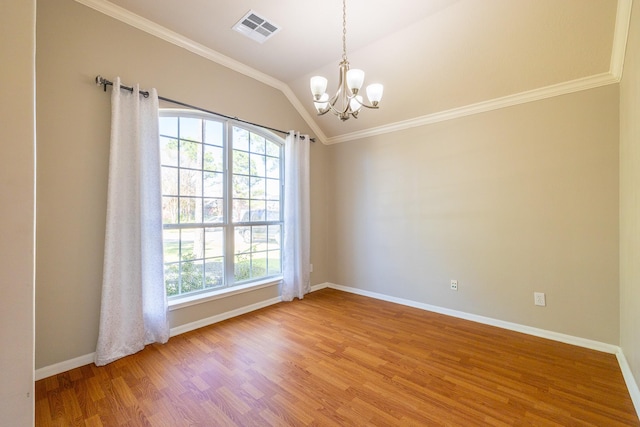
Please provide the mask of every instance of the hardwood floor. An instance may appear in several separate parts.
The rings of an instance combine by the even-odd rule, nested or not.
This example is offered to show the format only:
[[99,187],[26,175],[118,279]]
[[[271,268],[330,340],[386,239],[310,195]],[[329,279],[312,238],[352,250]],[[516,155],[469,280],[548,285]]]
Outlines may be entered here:
[[141,352],[100,368],[91,364],[36,382],[36,426],[192,426],[373,425],[378,426],[417,425],[496,426],[511,425],[560,426],[587,425],[603,426],[640,425],[615,356],[325,288],[293,303],[283,303],[172,338],[167,345],[151,345]]

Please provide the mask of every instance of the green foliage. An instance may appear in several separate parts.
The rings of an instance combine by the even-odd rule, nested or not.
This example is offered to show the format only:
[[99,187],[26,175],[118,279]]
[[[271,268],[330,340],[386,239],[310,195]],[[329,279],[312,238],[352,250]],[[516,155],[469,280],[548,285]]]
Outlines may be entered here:
[[196,260],[193,253],[183,254],[183,262],[170,264],[165,267],[165,284],[168,296],[183,294],[199,290],[220,286],[223,284],[223,264],[222,259],[208,262],[206,271],[203,271],[203,267],[202,260]]
[[[229,196],[233,211],[229,226],[248,213],[262,210],[279,211],[280,190],[279,186],[281,146],[245,128],[233,126],[231,138],[225,140],[222,124],[192,117],[162,118],[161,154],[162,158],[163,224],[196,224],[211,222],[222,225],[224,214],[224,197]],[[173,296],[226,285],[223,251],[209,252],[204,242],[204,236],[192,236],[193,231],[186,232],[177,230],[165,230],[165,282],[168,295]],[[267,245],[274,240],[267,232],[268,228],[255,226],[251,248],[241,241],[236,250],[245,249],[241,254],[227,254],[234,263],[234,281],[239,282],[275,274],[281,272],[279,248]],[[231,194],[225,194],[225,177],[230,180]],[[225,175],[225,158],[227,158],[232,175]],[[231,154],[231,158],[225,157],[226,153]]]

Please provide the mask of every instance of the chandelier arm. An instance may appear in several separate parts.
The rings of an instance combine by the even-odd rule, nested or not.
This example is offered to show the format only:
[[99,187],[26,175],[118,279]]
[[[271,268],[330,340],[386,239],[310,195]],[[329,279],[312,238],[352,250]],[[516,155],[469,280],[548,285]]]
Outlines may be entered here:
[[359,102],[359,104],[363,107],[370,109],[379,109],[379,105],[368,105],[364,103]]
[[[359,95],[359,89],[365,74],[361,71],[355,76],[353,82],[358,82],[358,75],[360,79],[359,83],[352,83],[357,87],[351,88],[347,80],[347,74],[350,68],[347,58],[346,41],[346,0],[343,0],[343,28],[342,41],[343,49],[342,60],[339,66],[339,77],[338,88],[334,96],[329,99],[325,99],[326,91],[323,95],[320,92],[326,89],[326,79],[322,78],[325,83],[314,82],[315,76],[311,81],[311,88],[318,116],[324,115],[330,111],[344,121],[352,117],[357,119],[362,106],[368,109],[379,109],[378,101],[372,104],[365,103],[363,97]],[[339,100],[342,109],[336,108]],[[351,107],[354,100],[353,108],[357,107],[355,110]],[[319,106],[324,106],[324,108],[318,109]],[[381,98],[381,93],[376,97]]]

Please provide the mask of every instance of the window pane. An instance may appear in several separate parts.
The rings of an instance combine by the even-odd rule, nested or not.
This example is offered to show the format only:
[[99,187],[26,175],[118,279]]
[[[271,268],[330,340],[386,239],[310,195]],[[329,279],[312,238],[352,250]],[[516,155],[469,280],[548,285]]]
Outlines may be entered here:
[[279,180],[271,179],[267,179],[266,182],[266,199],[271,200],[276,200],[276,201],[280,199],[280,182]]
[[202,172],[186,169],[180,169],[180,195],[185,196],[202,196]]
[[243,199],[233,199],[233,222],[249,222],[249,200]]
[[214,228],[209,228],[205,229],[205,241],[204,250],[205,248],[204,257],[207,258],[222,257],[224,254],[224,235],[222,227],[218,227]]
[[248,151],[249,149],[249,133],[247,130],[233,126],[233,149]]
[[184,197],[179,198],[180,208],[180,223],[196,223],[202,222],[202,198]]
[[[162,172],[162,208],[165,276],[167,295],[174,296],[227,286],[228,282],[225,274],[231,266],[235,275],[229,282],[241,283],[272,275],[281,274],[281,176],[281,144],[267,139],[259,132],[253,132],[241,126],[232,125],[230,134],[226,132],[228,121],[206,118],[194,112],[184,117],[160,116],[160,141]],[[226,236],[233,239],[231,253],[227,253]],[[231,203],[231,218],[227,218],[227,203]],[[249,226],[234,227],[234,223],[254,224]],[[228,234],[229,227],[233,227],[232,235]],[[278,224],[266,225],[277,220]]]
[[202,144],[193,142],[185,141],[181,141],[180,148],[180,165],[181,167],[198,169],[202,167],[202,162],[201,158],[202,152]]
[[246,152],[235,150],[233,150],[233,170],[234,174],[241,174],[248,175],[250,174],[249,159],[249,154]]
[[183,261],[193,260],[196,257],[194,252],[195,248],[195,235],[192,230],[186,229],[181,231],[180,254],[180,259]]
[[279,157],[280,157],[280,145],[276,143],[271,141],[267,141],[266,144],[266,154],[270,156]]
[[171,296],[178,295],[180,291],[180,263],[174,263],[172,264],[165,264],[164,274],[167,296]]
[[178,197],[162,197],[162,212],[163,224],[178,224],[178,211],[179,213],[178,204]]
[[178,117],[159,117],[159,131],[160,135],[174,138],[178,138]]
[[202,142],[202,120],[197,118],[180,117],[180,139],[187,139],[193,141]]
[[270,178],[280,179],[280,163],[279,159],[270,157],[266,157],[266,167],[265,165],[266,172],[266,176]]
[[281,221],[280,203],[276,201],[271,201],[266,203],[267,209],[267,220],[270,221]]
[[179,261],[180,241],[180,230],[172,229],[170,230],[163,230],[163,239],[164,263],[170,263]]
[[178,169],[170,167],[161,167],[161,174],[162,184],[161,182],[162,190],[163,195],[171,195],[178,196]]
[[234,274],[236,282],[240,282],[249,279],[251,276],[251,265],[250,254],[243,254],[239,255],[236,255],[234,259]]
[[267,258],[267,252],[253,252],[251,259],[251,278],[257,278],[266,276]]
[[249,177],[244,176],[234,175],[233,178],[233,198],[249,198]]
[[203,276],[204,268],[203,260],[192,260],[192,261],[181,262],[181,292],[186,293],[196,291],[204,288],[203,283]]
[[269,225],[268,228],[268,241],[269,245],[268,246],[270,250],[280,249],[281,225]]
[[251,164],[250,174],[254,176],[265,177],[265,156],[254,154],[250,154],[250,166]]
[[251,227],[247,226],[243,226],[239,227],[235,227],[235,233],[234,244],[235,246],[234,253],[238,254],[246,251],[248,247],[247,244],[249,244],[251,240]]
[[224,258],[205,259],[205,287],[208,288],[222,287],[224,284]]
[[161,137],[160,140],[160,146],[161,164],[168,166],[178,166],[178,142],[176,139],[172,139]]
[[262,201],[255,200],[251,200],[250,204],[251,210],[251,221],[253,222],[262,221],[266,221],[266,215],[265,217],[266,207],[266,202]]
[[212,171],[216,171],[223,172],[224,170],[223,163],[224,165],[223,149],[220,147],[216,147],[205,145],[204,148],[203,169]]
[[207,120],[205,123],[205,129],[204,142],[207,144],[223,146],[223,139],[224,133],[223,131],[224,127],[222,122]]
[[281,274],[281,252],[278,250],[268,251],[268,265],[267,274],[270,275]]
[[252,234],[251,232],[252,238],[251,243],[253,244],[262,243],[266,243],[267,241],[267,231],[268,227],[266,226],[253,226],[252,229]]
[[265,142],[266,142],[265,138],[259,135],[252,133],[251,132],[250,139],[250,151],[253,153],[259,153],[264,154],[265,152]]
[[223,204],[223,198],[215,199],[211,199],[205,198],[203,201],[204,207],[203,217],[204,215],[203,221],[206,223],[224,223]]
[[203,195],[206,197],[223,197],[224,190],[223,185],[223,179],[224,177],[222,173],[212,172],[203,172]]
[[264,199],[266,195],[266,184],[264,178],[258,178],[250,177],[250,199]]

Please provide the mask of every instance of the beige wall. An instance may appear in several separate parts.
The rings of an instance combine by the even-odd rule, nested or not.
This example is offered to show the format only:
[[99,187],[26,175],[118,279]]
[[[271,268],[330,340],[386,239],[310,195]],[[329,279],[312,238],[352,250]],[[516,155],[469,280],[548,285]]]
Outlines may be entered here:
[[[333,208],[330,223],[331,282],[387,295],[613,344],[619,343],[618,240],[618,86],[613,85],[371,138],[330,146],[330,204]],[[533,291],[546,292],[547,308],[534,307]],[[448,289],[451,278],[459,281],[459,292]]]
[[[139,82],[143,88],[156,87],[161,95],[205,108],[284,130],[293,129],[310,132],[305,123],[280,91],[135,29],[71,0],[40,0],[37,13],[38,165],[37,169],[38,191],[36,315],[36,369],[94,353],[97,337],[101,284],[109,143],[110,97],[92,83],[97,73],[112,79],[119,75],[126,84]],[[327,280],[325,209],[325,184],[322,179],[327,148],[319,143],[311,146],[312,204],[312,261],[314,265],[313,285]],[[273,287],[171,312],[171,326],[176,327],[278,296],[277,288]]]
[[[312,145],[312,283],[334,283],[613,344],[620,343],[619,253],[633,255],[624,244],[625,215],[620,218],[624,241],[618,239],[619,117],[618,87],[613,85],[441,123],[327,147],[319,143]],[[135,29],[70,0],[41,0],[38,4],[37,36],[38,134],[38,196],[36,312],[36,368],[41,368],[95,351],[101,283],[109,128],[109,97],[92,83],[96,74],[158,88],[159,94],[282,129],[310,130],[279,91]],[[171,323],[174,328],[277,296],[277,288],[268,288],[171,312]],[[639,371],[637,339],[631,333],[633,306],[625,310],[623,302],[622,341]],[[533,306],[533,291],[547,293],[547,308]],[[637,274],[625,272],[622,260],[623,298]],[[623,141],[625,112],[638,111],[624,106],[626,84],[622,85]],[[460,291],[449,291],[449,279],[458,279]],[[623,190],[626,177],[624,160],[620,174]]]
[[640,9],[637,2],[633,6],[631,22],[627,46],[623,77],[620,87],[620,245],[621,346],[637,382],[640,383],[640,52]]
[[0,302],[0,424],[10,426],[29,426],[33,424],[34,401],[33,396],[34,361],[34,247],[35,123],[35,19],[36,7],[35,0],[10,0],[2,3],[0,17],[0,105],[0,233],[0,287],[2,291]]

